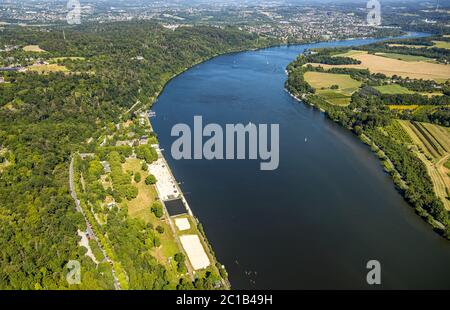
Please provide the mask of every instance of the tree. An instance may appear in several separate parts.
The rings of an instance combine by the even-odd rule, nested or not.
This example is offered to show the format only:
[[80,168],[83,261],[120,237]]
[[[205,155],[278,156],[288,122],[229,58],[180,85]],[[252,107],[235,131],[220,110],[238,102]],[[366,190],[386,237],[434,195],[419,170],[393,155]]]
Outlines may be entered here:
[[141,166],[141,169],[146,172],[147,170],[148,172],[148,166],[146,162],[143,162]]

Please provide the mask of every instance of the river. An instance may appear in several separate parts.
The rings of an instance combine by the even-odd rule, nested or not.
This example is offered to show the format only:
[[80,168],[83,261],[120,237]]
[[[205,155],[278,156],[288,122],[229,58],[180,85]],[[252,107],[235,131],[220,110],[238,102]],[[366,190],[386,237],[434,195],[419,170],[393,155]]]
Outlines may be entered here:
[[[450,243],[438,235],[420,218],[395,189],[393,183],[369,148],[359,141],[352,133],[329,120],[322,113],[294,100],[284,89],[285,67],[307,48],[358,45],[370,43],[376,40],[369,39],[276,47],[220,56],[192,68],[169,82],[153,108],[156,113],[152,123],[168,161],[195,214],[202,223],[219,261],[225,264],[233,289],[283,289],[450,288]],[[273,171],[260,171],[258,160],[174,160],[169,152],[174,138],[170,134],[173,125],[179,123],[193,124],[193,115],[202,115],[204,123],[269,123],[280,123],[280,167]],[[366,283],[366,265],[369,260],[378,260],[381,265],[381,285],[371,286]]]

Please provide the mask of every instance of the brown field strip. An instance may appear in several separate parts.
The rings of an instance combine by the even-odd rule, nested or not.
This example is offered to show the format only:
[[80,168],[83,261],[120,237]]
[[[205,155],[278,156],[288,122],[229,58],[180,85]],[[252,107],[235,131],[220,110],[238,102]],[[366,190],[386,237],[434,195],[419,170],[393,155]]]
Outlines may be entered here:
[[449,196],[450,183],[450,179],[447,174],[446,169],[443,165],[449,158],[450,154],[448,154],[435,164],[434,164],[427,160],[423,154],[418,154],[419,159],[421,159],[424,163],[432,181],[435,193],[440,200],[441,200],[444,205],[445,209],[450,211],[450,202],[448,198]]
[[450,137],[449,133],[445,128],[431,124],[427,123],[422,123],[422,124],[428,131],[431,135],[435,137],[442,147],[446,152],[450,152]]

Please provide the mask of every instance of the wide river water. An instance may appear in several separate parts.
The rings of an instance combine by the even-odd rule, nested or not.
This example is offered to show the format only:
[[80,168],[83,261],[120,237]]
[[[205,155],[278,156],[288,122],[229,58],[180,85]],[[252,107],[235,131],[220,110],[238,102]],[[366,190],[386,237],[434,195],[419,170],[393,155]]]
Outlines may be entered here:
[[[381,268],[382,288],[450,288],[450,243],[432,231],[431,227],[419,218],[396,190],[390,178],[383,170],[378,159],[353,134],[329,120],[322,113],[294,100],[284,89],[285,67],[307,48],[359,45],[375,42],[370,39],[267,48],[262,50],[237,53],[220,56],[192,68],[169,82],[153,109],[156,113],[152,123],[173,172],[179,182],[193,211],[202,223],[219,261],[225,264],[233,289],[281,289],[350,288],[354,289],[375,288],[366,283],[366,265],[369,260],[379,260]],[[260,171],[258,160],[174,160],[169,152],[176,137],[171,137],[172,125],[179,123],[193,124],[194,115],[203,115],[203,123],[280,124],[280,167],[273,171]]]

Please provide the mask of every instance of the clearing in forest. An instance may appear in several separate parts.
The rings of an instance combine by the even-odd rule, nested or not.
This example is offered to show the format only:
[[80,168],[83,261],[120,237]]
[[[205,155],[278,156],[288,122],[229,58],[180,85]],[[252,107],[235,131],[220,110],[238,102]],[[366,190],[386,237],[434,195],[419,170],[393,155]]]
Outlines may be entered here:
[[27,68],[28,71],[39,72],[37,73],[43,74],[55,72],[61,72],[66,73],[70,71],[64,66],[63,66],[56,64],[36,64],[28,67]]

